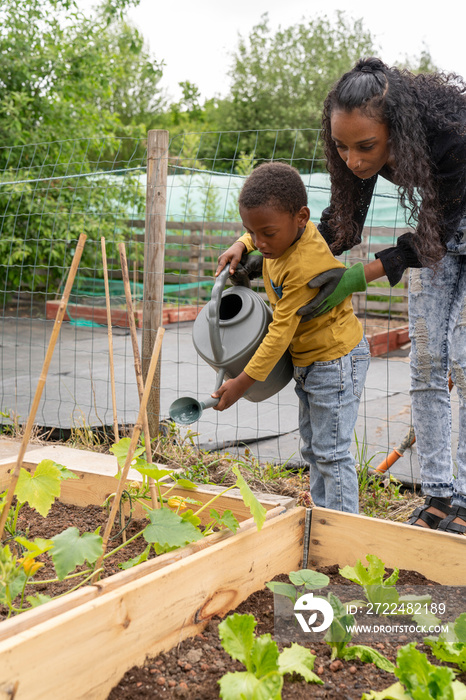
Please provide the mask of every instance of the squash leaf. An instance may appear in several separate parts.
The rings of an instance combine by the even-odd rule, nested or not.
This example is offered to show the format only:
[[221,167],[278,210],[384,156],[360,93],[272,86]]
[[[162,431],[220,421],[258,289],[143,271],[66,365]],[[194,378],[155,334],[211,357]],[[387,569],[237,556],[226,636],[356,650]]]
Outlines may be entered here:
[[79,531],[76,527],[71,527],[52,538],[54,545],[51,555],[57,575],[58,579],[62,580],[78,566],[87,561],[90,564],[95,563],[103,551],[102,542],[102,537],[94,533],[85,532],[81,537]]
[[61,472],[53,460],[46,460],[40,462],[32,475],[25,469],[21,468],[20,473],[15,491],[15,495],[20,503],[27,503],[44,517],[46,517],[55,499],[59,497],[62,477]]
[[146,508],[150,522],[146,527],[143,534],[145,540],[149,543],[156,543],[166,552],[166,547],[173,548],[182,547],[192,542],[202,539],[203,536],[199,529],[189,521],[167,508],[155,509],[154,510]]
[[260,531],[265,521],[266,514],[267,512],[265,508],[257,499],[242,476],[237,466],[233,466],[232,470],[237,478],[236,487],[239,488],[241,495],[245,504],[250,510],[256,524],[258,531]]

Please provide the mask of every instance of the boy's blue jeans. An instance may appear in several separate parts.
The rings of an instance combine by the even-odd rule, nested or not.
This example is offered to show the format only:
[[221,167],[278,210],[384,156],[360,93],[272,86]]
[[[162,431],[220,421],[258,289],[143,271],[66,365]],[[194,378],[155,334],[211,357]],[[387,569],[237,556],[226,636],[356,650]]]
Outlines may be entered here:
[[[452,496],[452,504],[466,507],[466,219],[462,220],[465,229],[459,231],[455,239],[447,244],[448,252],[440,262],[436,273],[427,268],[410,270],[409,313],[411,345],[411,396],[413,420],[423,493],[440,497]],[[451,447],[451,410],[447,379],[450,368],[459,401],[459,440],[456,458],[458,473],[454,480]]]
[[294,367],[294,376],[296,383],[295,390],[299,400],[299,426],[302,443],[302,457],[310,464],[310,492],[315,505],[342,511],[357,513],[359,509],[358,483],[354,459],[350,451],[361,396],[370,362],[370,352],[368,342],[364,336],[360,343],[348,354],[335,360],[324,362],[315,362],[307,367]]

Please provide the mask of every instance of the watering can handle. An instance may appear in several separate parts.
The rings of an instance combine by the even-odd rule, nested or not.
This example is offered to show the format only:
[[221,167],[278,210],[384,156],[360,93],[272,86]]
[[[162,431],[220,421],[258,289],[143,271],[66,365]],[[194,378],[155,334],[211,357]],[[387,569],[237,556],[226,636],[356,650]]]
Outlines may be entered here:
[[219,322],[221,297],[229,275],[229,265],[228,262],[217,278],[213,287],[210,301],[207,308],[207,317],[209,328],[210,341],[213,355],[216,362],[221,363],[225,353],[225,349],[222,344],[220,334]]

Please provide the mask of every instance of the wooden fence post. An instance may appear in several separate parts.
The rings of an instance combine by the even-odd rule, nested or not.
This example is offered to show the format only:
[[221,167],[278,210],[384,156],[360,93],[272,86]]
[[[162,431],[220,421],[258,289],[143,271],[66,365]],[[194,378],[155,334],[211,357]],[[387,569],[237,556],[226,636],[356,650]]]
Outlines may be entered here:
[[[148,134],[147,151],[147,173],[144,251],[144,282],[142,348],[142,371],[145,383],[158,329],[163,325],[163,298],[166,219],[168,154],[169,133],[165,130],[150,130]],[[160,375],[161,357],[159,359],[147,406],[149,431],[152,438],[156,438],[159,433],[160,393]]]

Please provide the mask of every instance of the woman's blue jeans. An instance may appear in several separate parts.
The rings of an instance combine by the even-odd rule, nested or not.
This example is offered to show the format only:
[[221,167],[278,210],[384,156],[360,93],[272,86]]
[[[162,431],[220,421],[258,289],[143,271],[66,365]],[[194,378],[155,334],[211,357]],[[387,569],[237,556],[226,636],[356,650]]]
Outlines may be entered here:
[[358,483],[354,459],[350,451],[360,401],[370,361],[369,343],[364,336],[360,343],[348,354],[338,359],[326,362],[315,362],[307,367],[294,367],[294,376],[296,383],[295,390],[299,400],[299,427],[302,444],[302,457],[310,464],[310,492],[315,505],[342,511],[357,513],[359,509]]
[[[466,506],[466,222],[463,218],[464,229],[460,229],[455,239],[447,245],[448,252],[441,261],[436,272],[427,268],[411,269],[409,287],[409,317],[411,345],[411,396],[413,420],[423,493],[440,497],[452,497],[452,504]],[[449,370],[457,391],[459,403],[459,441],[456,455],[457,469],[457,479],[453,478],[451,419],[451,406],[448,385]]]

